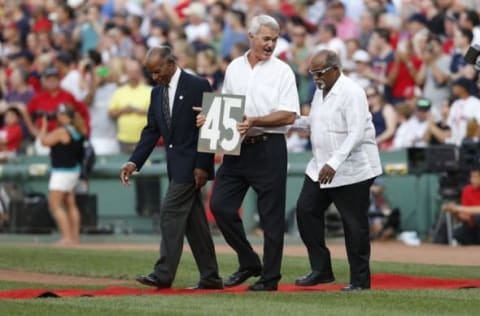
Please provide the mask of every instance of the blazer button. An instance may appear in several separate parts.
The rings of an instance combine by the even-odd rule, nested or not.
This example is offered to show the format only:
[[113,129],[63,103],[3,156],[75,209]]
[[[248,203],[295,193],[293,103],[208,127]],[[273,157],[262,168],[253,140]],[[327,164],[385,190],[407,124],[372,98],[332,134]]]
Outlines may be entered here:
[[171,144],[170,143],[169,148],[173,148],[173,144]]

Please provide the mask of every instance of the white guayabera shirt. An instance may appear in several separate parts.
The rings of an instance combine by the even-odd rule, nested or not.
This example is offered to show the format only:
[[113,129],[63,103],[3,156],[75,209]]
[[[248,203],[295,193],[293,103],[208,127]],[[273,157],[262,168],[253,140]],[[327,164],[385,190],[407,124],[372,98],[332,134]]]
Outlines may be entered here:
[[360,182],[371,178],[380,175],[382,171],[378,149],[375,138],[375,132],[365,93],[359,85],[342,73],[324,100],[322,90],[317,89],[313,99],[309,116],[298,119],[293,127],[300,128],[310,127],[313,157],[307,165],[306,173],[313,181],[317,181],[321,169],[326,163],[336,171],[331,184],[320,184],[322,188],[336,187]]
[[[267,60],[258,63],[252,68],[247,57],[247,53],[233,60],[227,68],[223,86],[222,93],[241,95],[245,95],[245,116],[264,116],[277,111],[286,111],[293,112],[299,115],[299,101],[298,92],[296,86],[294,73],[286,63],[273,56]],[[288,126],[280,126],[276,127],[254,127],[249,130],[248,135],[257,135],[263,133],[275,133],[284,134],[288,131]]]

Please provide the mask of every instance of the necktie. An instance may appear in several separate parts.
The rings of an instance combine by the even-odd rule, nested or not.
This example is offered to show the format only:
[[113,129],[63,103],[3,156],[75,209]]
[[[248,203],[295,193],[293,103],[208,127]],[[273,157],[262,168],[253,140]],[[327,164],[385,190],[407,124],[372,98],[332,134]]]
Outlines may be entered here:
[[162,109],[163,113],[168,129],[172,128],[171,127],[171,119],[169,103],[169,95],[168,91],[169,89],[169,85],[165,86],[163,90]]

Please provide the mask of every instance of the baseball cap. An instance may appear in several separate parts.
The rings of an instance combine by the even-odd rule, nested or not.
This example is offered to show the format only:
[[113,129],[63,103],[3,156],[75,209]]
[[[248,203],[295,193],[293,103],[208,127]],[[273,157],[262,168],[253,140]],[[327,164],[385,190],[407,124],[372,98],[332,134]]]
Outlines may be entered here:
[[369,63],[370,61],[370,55],[364,50],[356,50],[352,57],[353,61],[358,62]]
[[431,100],[430,100],[426,98],[419,98],[416,103],[416,108],[421,111],[426,111],[430,110],[431,106]]
[[428,24],[428,20],[427,19],[423,14],[419,13],[415,13],[408,17],[408,22],[417,22],[421,24],[426,25]]
[[68,65],[72,63],[73,62],[73,58],[71,54],[67,52],[63,51],[60,51],[57,55],[56,59],[59,61],[63,62],[63,63]]
[[55,76],[59,76],[59,72],[57,68],[53,66],[50,66],[44,70],[42,74],[44,77]]
[[471,93],[473,86],[473,81],[469,79],[464,77],[461,77],[452,82],[452,86],[458,86],[463,87],[463,88]]
[[196,2],[192,2],[188,7],[183,10],[183,14],[187,15],[192,15],[196,16],[200,18],[204,18],[206,14],[206,10],[205,6],[201,3]]

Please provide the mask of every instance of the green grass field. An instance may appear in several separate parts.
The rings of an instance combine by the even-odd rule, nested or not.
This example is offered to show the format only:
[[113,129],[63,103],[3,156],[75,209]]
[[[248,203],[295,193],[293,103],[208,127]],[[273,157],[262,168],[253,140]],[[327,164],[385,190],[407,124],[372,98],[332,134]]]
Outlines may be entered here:
[[[161,296],[147,296],[47,299],[19,300],[0,300],[0,316],[35,315],[61,316],[86,315],[279,315],[285,316],[294,315],[478,315],[480,308],[480,289],[462,290],[428,290],[388,291],[374,290],[355,293],[332,292],[312,293],[261,293]],[[127,286],[140,286],[130,280],[139,274],[149,272],[157,256],[156,251],[117,251],[66,249],[41,246],[24,246],[13,243],[2,243],[0,247],[0,269],[8,269],[81,276],[118,278],[124,280]],[[480,279],[480,269],[476,267],[464,267],[429,265],[382,263],[372,262],[372,273],[382,272],[453,278]],[[186,287],[194,285],[198,280],[198,273],[191,255],[187,253],[183,256],[174,287]],[[282,270],[283,276],[282,282],[293,282],[295,278],[308,272],[308,258],[285,257]],[[42,288],[82,287],[77,285],[64,286],[45,284],[10,282],[0,282],[0,290],[24,288]],[[238,268],[234,255],[219,255],[220,272],[224,276]],[[348,267],[346,261],[334,260],[334,267],[338,283],[348,282]]]

